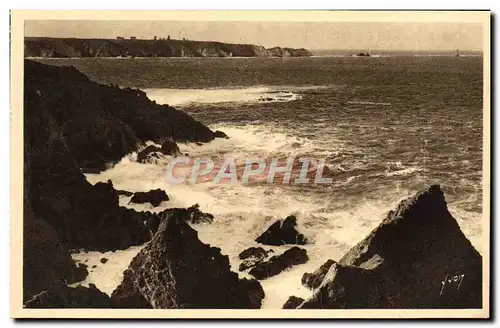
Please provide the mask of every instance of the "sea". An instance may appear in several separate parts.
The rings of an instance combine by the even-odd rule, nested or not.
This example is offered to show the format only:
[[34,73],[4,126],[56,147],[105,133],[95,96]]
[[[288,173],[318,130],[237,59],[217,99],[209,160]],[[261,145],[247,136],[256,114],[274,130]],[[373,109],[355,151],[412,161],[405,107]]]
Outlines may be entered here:
[[[311,243],[305,246],[310,261],[261,282],[266,294],[262,308],[280,308],[290,295],[308,297],[311,292],[300,285],[302,273],[313,271],[328,259],[337,260],[376,227],[401,200],[432,184],[441,184],[450,211],[477,250],[482,252],[481,235],[483,180],[483,58],[479,56],[379,56],[367,57],[336,56],[300,58],[186,58],[114,59],[108,58],[36,59],[49,65],[73,65],[97,82],[141,89],[158,104],[168,104],[187,113],[212,129],[224,131],[231,139],[218,139],[206,144],[180,144],[181,151],[192,157],[207,157],[218,161],[228,156],[243,158],[257,154],[270,158],[307,157],[324,159],[332,177],[332,184],[235,183],[215,184],[208,181],[192,184],[169,184],[165,178],[165,162],[142,164],[135,162],[136,153],[129,154],[113,167],[99,174],[85,175],[91,183],[111,179],[117,189],[140,191],[163,188],[171,198],[154,209],[149,205],[129,205],[126,197],[120,197],[121,206],[156,212],[172,207],[186,207],[199,203],[200,209],[215,216],[214,223],[193,225],[202,241],[221,248],[223,254],[229,256],[233,271],[238,272],[238,253],[251,246],[261,246],[254,241],[269,225],[292,214],[297,217],[298,230],[305,234]],[[137,246],[123,251],[103,253],[81,251],[72,256],[78,261],[85,262],[92,271],[84,283],[93,283],[109,295],[120,282],[123,271],[143,246]],[[292,246],[266,247],[278,254]],[[110,260],[104,264],[100,263],[102,256]],[[250,277],[240,272],[240,277]]]

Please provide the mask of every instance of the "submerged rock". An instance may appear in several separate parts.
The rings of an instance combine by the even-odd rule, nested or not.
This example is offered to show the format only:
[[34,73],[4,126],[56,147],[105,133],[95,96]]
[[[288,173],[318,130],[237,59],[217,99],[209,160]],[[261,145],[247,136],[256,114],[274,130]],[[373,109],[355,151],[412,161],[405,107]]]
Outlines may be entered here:
[[223,132],[219,130],[218,130],[214,132],[214,137],[216,138],[220,138],[229,139],[229,138],[226,133]]
[[256,240],[256,242],[267,245],[273,245],[277,246],[281,245],[290,244],[304,245],[308,243],[307,238],[296,230],[297,220],[294,215],[288,216],[284,221],[278,220],[273,224],[260,236]]
[[267,251],[260,247],[251,247],[239,253],[239,258],[243,260],[239,267],[239,271],[243,271],[255,266],[260,263],[262,263],[265,258],[267,258],[269,253],[274,251],[271,250]]
[[69,287],[62,283],[56,283],[46,290],[36,295],[25,303],[24,307],[27,308],[111,308],[110,297],[98,290],[95,285],[89,284],[88,288],[83,286]]
[[302,304],[302,308],[482,308],[482,258],[462,232],[457,222],[448,211],[442,190],[438,185],[433,185],[400,203],[367,237],[345,254],[338,264],[332,264],[321,283],[314,292],[313,296]]
[[176,143],[175,142],[170,140],[165,140],[167,141],[164,141],[160,149],[163,154],[166,155],[176,156],[181,154],[180,150]]
[[[132,261],[129,267],[124,273],[123,281],[112,294],[113,304],[120,307],[143,307],[146,303],[155,308],[199,308],[260,308],[261,303],[264,293],[258,281],[240,280],[237,274],[230,271],[229,258],[220,254],[220,249],[203,243],[198,239],[197,232],[186,223],[181,213],[175,213],[162,221],[153,239]],[[137,300],[142,300],[136,304]]]
[[170,199],[169,198],[165,191],[160,189],[154,189],[156,190],[151,190],[147,192],[135,192],[132,197],[129,203],[139,203],[139,204],[148,202],[154,207],[160,205],[162,201],[167,201]]
[[290,296],[283,306],[282,308],[285,309],[296,309],[300,304],[304,302],[304,299],[294,296]]
[[267,261],[259,263],[252,268],[248,273],[260,280],[265,279],[269,277],[274,276],[282,272],[282,271],[295,265],[306,263],[309,259],[306,250],[295,246],[278,255],[272,257]]
[[137,156],[137,162],[142,163],[147,163],[151,162],[155,159],[159,159],[160,158],[161,148],[153,145],[149,145],[138,153]]

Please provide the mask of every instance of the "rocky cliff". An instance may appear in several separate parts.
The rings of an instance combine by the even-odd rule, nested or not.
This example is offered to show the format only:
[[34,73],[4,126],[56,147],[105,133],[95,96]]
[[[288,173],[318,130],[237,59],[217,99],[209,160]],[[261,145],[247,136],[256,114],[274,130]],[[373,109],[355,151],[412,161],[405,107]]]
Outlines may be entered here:
[[429,309],[444,308],[482,308],[482,258],[462,232],[457,222],[448,211],[443,193],[438,185],[433,185],[400,203],[368,236],[347,252],[339,262],[329,260],[314,272],[305,274],[302,281],[305,286],[314,290],[313,297],[300,303],[296,297],[285,306],[290,309],[292,303],[299,308],[309,309],[322,308],[338,309],[351,308],[425,308]]
[[49,38],[27,37],[25,41],[25,57],[69,58],[74,57],[232,57],[307,57],[313,54],[304,48],[299,49],[275,47],[268,49],[261,46],[248,44],[235,44],[207,41],[175,40],[128,40],[59,38]]
[[81,171],[100,171],[118,160],[147,140],[159,142],[163,140],[206,142],[214,139],[214,133],[209,129],[186,114],[168,106],[161,106],[150,101],[142,91],[97,84],[72,67],[53,67],[26,60],[24,83],[24,235],[23,281],[25,300],[58,281],[69,283],[84,279],[87,271],[76,266],[69,254],[70,249],[79,249],[109,251],[143,244],[151,239],[153,231],[143,223],[149,221],[161,222],[162,218],[148,212],[139,212],[119,206],[117,192],[111,183],[99,183],[91,186]]

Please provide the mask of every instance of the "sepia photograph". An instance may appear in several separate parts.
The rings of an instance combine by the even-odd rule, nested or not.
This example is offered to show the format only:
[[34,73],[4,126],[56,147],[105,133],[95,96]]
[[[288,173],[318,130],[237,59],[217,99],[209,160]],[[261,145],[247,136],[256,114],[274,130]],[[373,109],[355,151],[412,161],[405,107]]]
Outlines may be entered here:
[[11,317],[20,318],[490,318],[490,11],[153,11],[11,11],[11,170]]

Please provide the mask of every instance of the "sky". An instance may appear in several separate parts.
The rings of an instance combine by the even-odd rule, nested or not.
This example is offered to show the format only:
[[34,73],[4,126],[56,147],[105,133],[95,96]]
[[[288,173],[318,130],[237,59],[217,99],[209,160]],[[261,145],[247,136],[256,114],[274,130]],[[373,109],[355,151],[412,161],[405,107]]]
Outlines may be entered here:
[[170,35],[172,39],[184,38],[195,40],[256,44],[268,47],[278,46],[285,47],[306,48],[310,50],[326,49],[345,50],[364,50],[368,51],[379,50],[406,51],[444,51],[457,49],[471,51],[481,51],[483,46],[482,25],[477,23],[427,22],[403,22],[271,22],[241,21],[236,22],[222,21],[218,22],[198,21],[100,21],[78,20],[38,20],[25,22],[25,36],[92,38],[108,38],[113,39],[119,36],[129,37],[134,36],[140,39],[152,39],[155,35],[159,38]]

